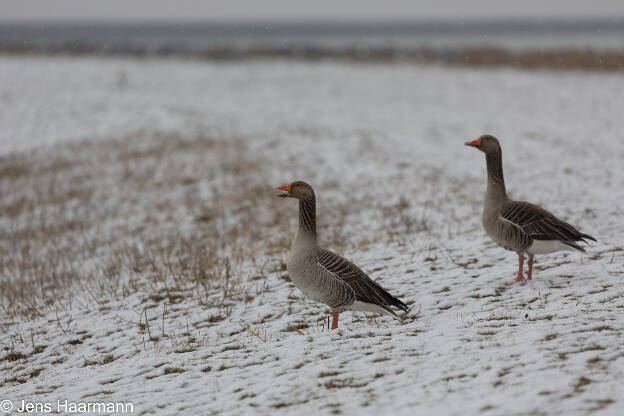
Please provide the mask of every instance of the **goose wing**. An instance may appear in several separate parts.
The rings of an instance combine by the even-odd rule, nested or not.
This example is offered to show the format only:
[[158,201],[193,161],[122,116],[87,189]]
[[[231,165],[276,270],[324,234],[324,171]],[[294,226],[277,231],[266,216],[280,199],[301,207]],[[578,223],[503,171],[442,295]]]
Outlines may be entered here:
[[404,303],[391,295],[357,266],[341,256],[326,249],[319,249],[318,263],[341,280],[348,284],[354,292],[357,300],[377,305],[394,314],[389,308],[389,306],[395,306],[405,311],[407,307]]
[[578,241],[586,242],[585,239],[596,241],[592,236],[579,232],[576,228],[564,221],[559,219],[549,212],[538,206],[527,202],[519,201],[512,201],[503,205],[500,210],[500,217],[520,229],[528,238],[536,240],[557,240],[566,243],[572,243]]

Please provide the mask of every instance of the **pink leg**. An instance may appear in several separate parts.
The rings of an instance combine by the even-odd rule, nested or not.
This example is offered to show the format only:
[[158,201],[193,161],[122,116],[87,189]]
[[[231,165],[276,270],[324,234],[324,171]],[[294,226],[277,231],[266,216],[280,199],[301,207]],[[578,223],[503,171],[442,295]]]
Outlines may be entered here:
[[528,265],[529,267],[528,272],[528,276],[527,280],[532,280],[532,276],[533,262],[533,257],[530,257],[528,261]]
[[519,268],[516,280],[505,285],[510,286],[518,282],[526,281],[525,280],[523,274],[524,255],[519,255]]
[[332,324],[331,329],[333,330],[338,328],[338,323],[339,313],[341,313],[337,311],[333,311],[332,314]]

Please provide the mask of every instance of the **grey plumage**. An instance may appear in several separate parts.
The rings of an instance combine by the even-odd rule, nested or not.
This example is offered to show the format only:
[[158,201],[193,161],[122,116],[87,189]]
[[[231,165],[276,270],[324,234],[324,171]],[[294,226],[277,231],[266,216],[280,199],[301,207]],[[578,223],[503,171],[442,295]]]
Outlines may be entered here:
[[585,252],[585,249],[577,244],[578,241],[587,243],[586,239],[596,241],[593,237],[580,232],[574,227],[568,223],[556,217],[552,214],[539,206],[523,201],[510,201],[499,206],[498,211],[501,218],[516,226],[510,227],[510,239],[515,241],[520,251],[525,251],[530,248],[534,240],[557,240],[577,250]]
[[306,182],[296,182],[279,188],[288,192],[287,196],[299,198],[299,229],[291,250],[287,264],[288,271],[293,282],[305,295],[315,300],[328,305],[333,311],[356,310],[382,313],[397,316],[389,307],[393,306],[405,311],[408,307],[402,302],[391,295],[357,266],[339,255],[318,246],[316,235],[316,221],[315,198],[314,191]]
[[392,315],[397,315],[389,307],[394,306],[404,311],[407,311],[407,306],[401,301],[390,294],[358,267],[351,262],[337,254],[325,249],[318,248],[318,263],[323,267],[342,280],[352,289],[356,300],[377,305],[381,307]]
[[487,168],[487,185],[482,218],[485,231],[493,240],[506,249],[516,252],[520,257],[520,269],[518,275],[518,281],[523,280],[521,269],[524,255],[529,255],[529,279],[531,279],[533,256],[537,254],[544,254],[566,249],[585,251],[577,242],[597,241],[591,236],[580,232],[575,227],[560,219],[539,206],[523,201],[514,201],[507,197],[503,173],[502,158],[502,151],[498,141],[494,136],[484,135],[478,139],[465,144],[477,148],[485,153]]

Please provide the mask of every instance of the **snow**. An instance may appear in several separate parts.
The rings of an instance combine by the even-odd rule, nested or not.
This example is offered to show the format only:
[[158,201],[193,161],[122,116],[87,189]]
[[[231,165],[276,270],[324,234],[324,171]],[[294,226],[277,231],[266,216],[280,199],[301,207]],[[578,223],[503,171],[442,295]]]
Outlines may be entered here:
[[[84,238],[107,242],[88,252],[77,246],[75,268],[85,271],[69,287],[78,295],[36,318],[2,316],[0,339],[0,399],[36,401],[132,401],[138,414],[179,414],[184,411],[205,414],[550,414],[620,414],[623,403],[624,259],[624,120],[624,83],[620,73],[452,69],[437,66],[336,64],[269,61],[214,63],[186,60],[0,57],[1,145],[4,163],[21,158],[38,162],[31,170],[45,180],[48,160],[65,160],[74,164],[55,181],[69,190],[82,177],[92,192],[89,201],[33,208],[33,218],[88,221]],[[316,188],[321,242],[347,256],[412,308],[401,324],[391,318],[344,312],[337,332],[323,326],[328,309],[305,298],[287,280],[282,265],[297,226],[296,202],[274,198],[272,187],[294,180],[306,180]],[[512,197],[537,202],[599,240],[585,254],[566,252],[537,257],[533,282],[506,288],[504,284],[514,279],[518,258],[489,241],[480,223],[485,171],[484,155],[462,144],[484,133],[495,134],[502,142],[506,182]],[[232,298],[226,297],[220,276],[203,288],[175,279],[175,262],[163,281],[152,280],[147,269],[122,269],[114,281],[103,267],[120,244],[136,247],[141,258],[162,238],[163,243],[182,235],[232,257]],[[44,187],[27,192],[31,182],[1,181],[3,199],[34,201]],[[6,234],[31,227],[29,213],[0,217],[0,229]],[[196,224],[198,205],[218,217],[213,229]],[[204,143],[197,135],[244,143],[250,154],[223,144]],[[163,147],[159,156],[122,160],[124,151],[149,153]],[[100,299],[87,292],[97,286],[111,287],[109,299]],[[3,240],[2,252],[17,257],[17,250]],[[238,190],[253,198],[253,205],[235,198]],[[11,361],[5,355],[16,350],[26,357]],[[54,249],[42,243],[41,256]],[[174,261],[185,250],[170,252]],[[238,157],[248,166],[239,172]],[[149,177],[148,186],[134,182]],[[3,282],[12,279],[5,268]]]

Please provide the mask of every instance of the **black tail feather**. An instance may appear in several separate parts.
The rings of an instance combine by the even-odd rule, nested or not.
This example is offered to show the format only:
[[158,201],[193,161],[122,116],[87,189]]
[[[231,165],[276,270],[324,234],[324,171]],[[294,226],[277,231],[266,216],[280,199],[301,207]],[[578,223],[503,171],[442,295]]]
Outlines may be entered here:
[[591,241],[597,242],[597,240],[593,237],[589,235],[585,234],[580,234],[580,240],[581,240],[586,243],[588,242],[584,240],[586,239],[593,240]]
[[586,252],[586,250],[581,246],[576,243],[577,242],[571,241],[565,241],[561,240],[562,243],[577,250],[582,252]]
[[392,296],[393,305],[400,309],[404,311],[407,311],[408,309],[407,305],[397,298],[393,297]]
[[379,306],[391,314],[395,317],[398,317],[398,315],[389,307],[385,305],[377,305]]

